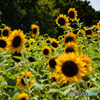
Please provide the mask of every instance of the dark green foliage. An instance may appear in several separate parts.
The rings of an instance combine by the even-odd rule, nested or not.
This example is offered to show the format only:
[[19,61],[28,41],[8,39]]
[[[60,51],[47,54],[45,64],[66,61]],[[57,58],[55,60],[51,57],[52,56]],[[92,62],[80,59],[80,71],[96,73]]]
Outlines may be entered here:
[[85,27],[86,26],[91,26],[97,23],[100,19],[100,11],[96,11],[88,4],[91,3],[86,0],[85,1],[79,0],[45,0],[0,0],[0,9],[2,13],[1,18],[1,23],[5,23],[6,25],[11,27],[13,31],[13,29],[20,29],[24,30],[25,34],[27,32],[29,32],[31,24],[37,24],[40,28],[40,34],[49,34],[49,36],[54,37],[56,36],[57,37],[62,34],[63,34],[63,31],[61,29],[57,28],[57,26],[55,22],[55,20],[59,14],[64,14],[68,15],[68,9],[72,7],[74,7],[78,12],[78,19],[79,17],[81,22],[84,22]]

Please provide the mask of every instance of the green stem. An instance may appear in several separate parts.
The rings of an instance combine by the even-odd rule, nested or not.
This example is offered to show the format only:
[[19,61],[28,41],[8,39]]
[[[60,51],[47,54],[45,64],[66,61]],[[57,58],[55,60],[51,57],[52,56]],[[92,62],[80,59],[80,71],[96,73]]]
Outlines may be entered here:
[[77,22],[79,29],[81,32],[83,38],[83,42],[85,46],[85,51],[87,55],[87,46],[85,41],[84,34],[82,32],[81,27],[79,22]]
[[25,71],[25,81],[27,88],[27,92],[30,98],[30,90],[28,84],[27,73],[26,73],[28,69],[28,68],[25,63],[24,51],[22,52],[22,56],[23,66],[24,66],[26,70]]

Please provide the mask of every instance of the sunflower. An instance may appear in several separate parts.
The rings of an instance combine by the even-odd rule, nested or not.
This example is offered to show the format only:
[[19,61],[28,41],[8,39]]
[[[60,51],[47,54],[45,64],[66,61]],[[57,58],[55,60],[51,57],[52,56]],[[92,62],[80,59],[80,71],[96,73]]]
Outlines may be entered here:
[[30,38],[29,41],[29,45],[32,45],[36,42],[35,39]]
[[26,41],[25,44],[25,49],[30,49],[30,48],[32,41],[30,44],[30,41]]
[[11,31],[10,27],[6,26],[4,27],[6,28],[2,29],[2,34],[3,36],[7,36],[8,37],[9,36]]
[[8,41],[6,37],[2,37],[4,38],[0,38],[0,49],[4,51],[8,49],[7,47],[8,45]]
[[67,27],[67,31],[71,32],[72,31],[72,27],[68,26]]
[[48,38],[49,37],[48,34],[44,34],[44,38]]
[[66,35],[64,39],[64,44],[69,43],[67,42],[72,42],[72,41],[76,43],[77,43],[77,39],[75,35],[71,32],[67,34]]
[[81,60],[87,64],[83,67],[86,67],[87,72],[93,71],[92,70],[92,66],[88,65],[91,63],[91,58],[88,57],[88,55],[83,55],[83,53],[81,53],[80,56],[81,59],[83,59]]
[[59,26],[66,27],[69,23],[68,17],[66,17],[66,15],[61,14],[57,17],[56,22],[56,24]]
[[49,39],[46,39],[46,43],[51,43],[52,39],[51,41],[51,38],[47,38]]
[[85,32],[86,36],[91,37],[95,36],[94,35],[93,31],[90,29],[86,29]]
[[55,48],[59,47],[59,41],[57,41],[57,40],[53,38],[51,44],[53,48]]
[[[77,35],[82,36],[85,36],[85,31],[83,30],[78,30]],[[84,35],[82,35],[82,34],[83,34]]]
[[11,34],[8,39],[8,45],[9,51],[13,52],[13,53],[17,51],[17,53],[19,53],[23,47],[24,43],[24,39],[25,35],[24,36],[23,31],[19,30],[14,30]]
[[51,84],[51,86],[56,87],[54,88],[58,87],[58,85],[62,86],[66,86],[69,85],[69,81],[64,79],[65,78],[62,78],[61,74],[60,76],[58,72],[55,72],[53,73],[49,76],[49,84]]
[[35,62],[36,61],[35,58],[31,57],[28,57],[28,60],[31,62]]
[[25,38],[29,40],[31,36],[30,37],[30,33],[25,33]]
[[27,94],[23,92],[24,93],[20,93],[17,98],[17,100],[29,100],[29,98],[28,94]]
[[82,28],[85,30],[88,28],[85,26]]
[[36,37],[39,33],[39,26],[34,24],[33,24],[31,26],[31,35],[32,37]]
[[54,73],[50,75],[49,76],[49,84],[52,85],[50,86],[55,88],[58,87],[57,81],[55,73]]
[[48,46],[44,46],[42,49],[42,53],[44,57],[46,57],[50,55],[51,54],[51,50]]
[[58,38],[59,41],[63,39],[62,35],[61,37],[60,35]]
[[57,64],[55,60],[57,56],[56,54],[56,56],[50,59],[46,62],[46,65],[47,63],[50,68],[50,72],[54,72],[56,68],[55,67]]
[[66,54],[68,53],[63,53],[62,55],[61,53],[61,57],[60,55],[57,60],[56,59],[57,64],[56,68],[59,73],[60,76],[61,74],[62,78],[65,78],[63,79],[67,80],[71,82],[74,80],[75,81],[81,81],[82,80],[82,76],[85,76],[86,71],[87,72],[85,67],[83,67],[87,64],[81,60],[79,56],[80,55],[77,55],[73,53],[70,53]]
[[97,27],[99,31],[100,29],[100,20],[97,24]]
[[76,48],[78,48],[76,44],[74,42],[70,42],[68,43],[67,43],[64,49],[64,52],[67,53],[71,52],[76,53],[78,53],[78,49]]
[[81,50],[84,50],[85,48],[84,44],[81,48]]
[[71,8],[68,10],[68,14],[69,18],[72,22],[76,20],[77,18],[77,10],[76,12],[75,8]]
[[[25,81],[25,72],[23,72],[19,73],[23,76],[17,76],[17,83],[19,87],[19,88],[23,89],[21,88],[26,89],[27,87],[27,85]],[[26,72],[26,74],[28,81],[28,87],[31,88],[32,88],[32,83],[35,81],[33,80],[30,81],[30,78],[33,76],[31,72]]]
[[91,27],[93,32],[97,32],[98,31],[97,26],[98,25],[92,25],[92,27]]

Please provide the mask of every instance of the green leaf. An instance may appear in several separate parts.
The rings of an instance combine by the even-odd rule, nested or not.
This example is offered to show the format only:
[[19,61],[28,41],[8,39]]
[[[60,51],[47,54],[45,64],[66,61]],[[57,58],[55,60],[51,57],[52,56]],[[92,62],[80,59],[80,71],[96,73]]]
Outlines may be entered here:
[[39,84],[35,82],[33,83],[33,87],[38,88],[42,90],[43,90],[43,88],[44,84]]
[[48,91],[49,93],[54,92],[58,92],[60,90],[58,89],[51,89]]
[[100,61],[100,58],[96,58],[98,57],[94,58],[93,57],[92,61],[98,61],[96,60]]
[[20,59],[21,61],[22,57],[17,56],[13,56],[13,58]]
[[2,86],[7,86],[9,84],[5,81],[4,81],[2,82],[1,83]]

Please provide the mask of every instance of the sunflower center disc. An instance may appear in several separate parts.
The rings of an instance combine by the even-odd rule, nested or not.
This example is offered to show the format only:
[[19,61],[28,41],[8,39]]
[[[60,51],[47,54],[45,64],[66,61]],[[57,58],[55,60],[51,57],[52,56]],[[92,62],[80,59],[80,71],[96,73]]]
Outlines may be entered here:
[[92,33],[92,31],[90,30],[86,30],[86,35],[91,35]]
[[33,30],[33,34],[36,34],[37,30],[35,27]]
[[25,100],[27,99],[23,97],[21,100]]
[[64,25],[65,23],[65,19],[63,18],[59,18],[58,22],[60,25]]
[[74,52],[74,49],[71,47],[67,47],[65,50],[66,53],[73,52]]
[[52,46],[55,48],[58,47],[58,44],[54,42],[52,42]]
[[73,41],[74,41],[73,37],[69,36],[67,38],[66,36],[65,42],[67,43]]
[[46,43],[50,43],[50,40],[47,40]]
[[20,57],[21,55],[21,53],[14,52],[16,53],[12,54],[12,58],[15,62],[20,62],[20,59],[14,58],[13,56],[17,56]]
[[68,77],[72,77],[78,73],[78,68],[76,64],[74,62],[70,61],[67,61],[63,63],[62,67],[62,71],[64,75]]
[[8,30],[6,28],[3,32],[3,36],[8,36]]
[[20,46],[21,38],[18,36],[17,36],[13,39],[12,44],[12,45],[16,48]]
[[74,18],[74,12],[72,10],[69,14],[70,19],[71,18]]
[[21,82],[23,85],[26,85],[22,77]]
[[43,53],[46,55],[48,55],[49,52],[48,49],[44,49]]
[[49,64],[51,68],[55,68],[56,64],[55,58],[51,58],[53,59],[50,59]]
[[32,57],[30,57],[27,59],[31,62],[35,62],[35,59]]
[[6,47],[6,42],[4,40],[0,40],[0,47],[2,48]]
[[53,82],[57,81],[56,80],[55,77],[52,77]]

